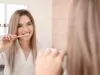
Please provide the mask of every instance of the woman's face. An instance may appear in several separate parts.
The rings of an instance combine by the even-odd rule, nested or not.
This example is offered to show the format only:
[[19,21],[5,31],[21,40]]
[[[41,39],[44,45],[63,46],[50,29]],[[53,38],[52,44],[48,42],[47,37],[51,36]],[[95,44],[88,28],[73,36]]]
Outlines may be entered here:
[[[17,34],[18,36],[23,36],[23,37],[21,37],[19,38],[20,40],[30,40],[30,38],[32,37],[34,30],[33,30],[33,25],[29,17],[25,15],[21,16],[18,24],[18,30],[17,30]],[[25,36],[24,36],[25,35]]]

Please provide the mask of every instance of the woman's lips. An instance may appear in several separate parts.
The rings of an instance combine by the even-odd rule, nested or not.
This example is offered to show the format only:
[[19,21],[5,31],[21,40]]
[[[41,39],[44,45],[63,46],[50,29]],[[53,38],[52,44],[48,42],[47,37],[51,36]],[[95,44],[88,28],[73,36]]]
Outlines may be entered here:
[[31,33],[26,33],[22,35],[27,36]]
[[29,36],[31,34],[29,33],[25,33],[25,34],[17,36],[18,38],[21,37]]

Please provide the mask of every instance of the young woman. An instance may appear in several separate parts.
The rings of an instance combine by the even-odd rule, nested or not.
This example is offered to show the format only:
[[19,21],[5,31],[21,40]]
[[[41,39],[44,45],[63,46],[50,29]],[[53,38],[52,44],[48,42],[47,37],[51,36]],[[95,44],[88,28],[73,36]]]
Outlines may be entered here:
[[4,75],[34,75],[34,64],[37,52],[36,41],[35,23],[33,18],[29,11],[27,10],[22,9],[20,10],[15,11],[13,15],[11,17],[8,27],[8,35],[4,36],[2,40],[1,41],[0,46],[0,50],[3,60],[4,58],[5,66],[4,71]]
[[[65,75],[100,75],[100,0],[70,0],[70,4],[69,25],[69,36],[67,50],[67,69],[67,74]],[[59,75],[63,74],[61,73],[62,67],[61,67],[64,57],[64,53],[61,53],[64,51],[59,52],[59,51],[54,49],[50,49],[50,51],[47,51],[47,50],[41,53],[37,56],[36,67],[36,75]],[[42,66],[43,65],[45,66]]]

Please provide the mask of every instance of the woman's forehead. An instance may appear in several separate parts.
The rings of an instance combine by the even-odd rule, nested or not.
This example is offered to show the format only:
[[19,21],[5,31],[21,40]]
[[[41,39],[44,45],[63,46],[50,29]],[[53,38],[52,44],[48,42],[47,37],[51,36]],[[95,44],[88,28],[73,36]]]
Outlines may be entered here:
[[19,24],[25,24],[31,21],[29,17],[25,15],[24,15],[20,17]]

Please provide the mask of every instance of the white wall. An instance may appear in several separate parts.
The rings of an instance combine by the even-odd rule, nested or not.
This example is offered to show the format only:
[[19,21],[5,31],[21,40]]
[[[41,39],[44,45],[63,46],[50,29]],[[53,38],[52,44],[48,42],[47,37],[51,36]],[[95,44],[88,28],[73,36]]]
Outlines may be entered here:
[[28,6],[28,10],[31,12],[35,19],[36,25],[37,39],[38,40],[40,44],[43,48],[50,47],[52,46],[52,0],[0,0],[0,3],[4,3],[9,4],[7,3],[12,4],[20,4],[27,5]]

